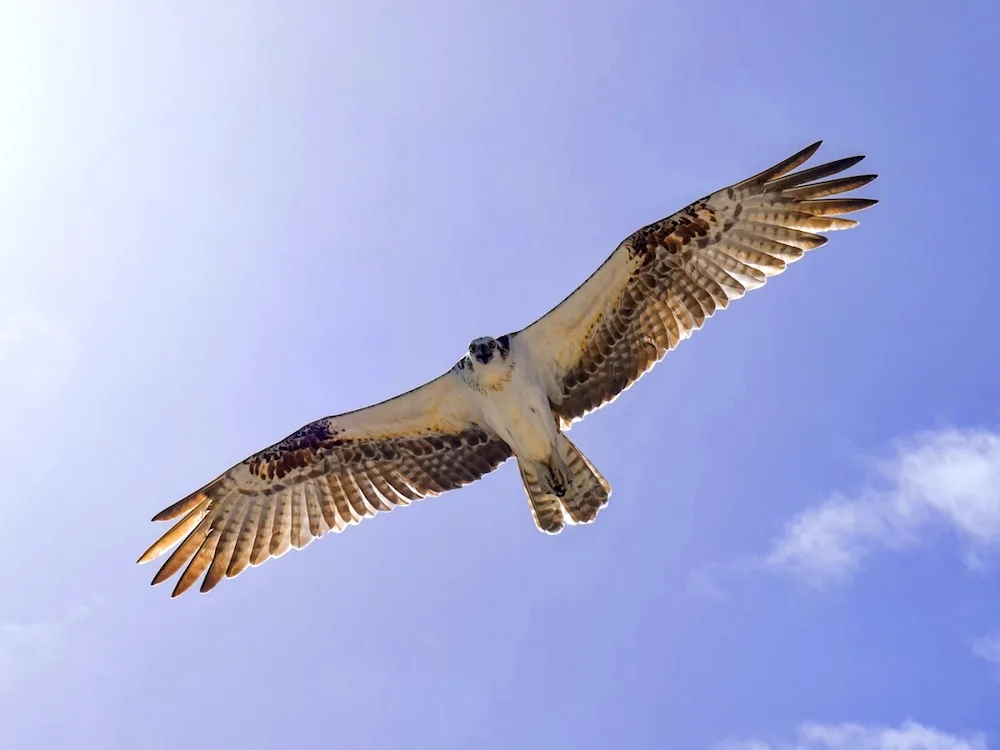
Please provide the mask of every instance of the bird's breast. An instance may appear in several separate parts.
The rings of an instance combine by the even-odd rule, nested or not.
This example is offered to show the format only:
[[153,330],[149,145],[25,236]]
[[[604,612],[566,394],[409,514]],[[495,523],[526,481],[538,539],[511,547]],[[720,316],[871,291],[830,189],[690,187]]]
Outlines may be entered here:
[[509,382],[502,391],[495,391],[485,394],[483,411],[489,424],[517,455],[538,460],[545,460],[550,456],[556,433],[555,421],[546,395],[540,384],[527,377],[516,368]]

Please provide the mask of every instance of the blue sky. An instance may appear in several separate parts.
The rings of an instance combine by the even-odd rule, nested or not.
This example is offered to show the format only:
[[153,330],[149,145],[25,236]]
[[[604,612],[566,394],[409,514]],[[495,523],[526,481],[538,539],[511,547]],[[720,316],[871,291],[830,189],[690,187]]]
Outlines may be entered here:
[[[817,2],[531,3],[12,3],[0,8],[0,387],[0,448],[7,467],[0,572],[0,747],[173,748],[211,740],[224,747],[637,748],[772,750],[979,750],[1000,748],[1000,385],[996,344],[998,255],[986,230],[995,213],[998,105],[992,48],[999,17],[991,4]],[[573,438],[614,485],[614,497],[596,524],[549,538],[536,532],[515,470],[509,465],[475,485],[323,540],[201,595],[172,600],[134,560],[161,530],[147,519],[225,468],[313,419],[379,401],[443,372],[473,337],[521,328],[573,289],[634,229],[775,162],[821,137],[823,159],[868,153],[861,169],[882,175],[863,194],[882,200],[851,230],[711,321],[618,401],[574,428]]]

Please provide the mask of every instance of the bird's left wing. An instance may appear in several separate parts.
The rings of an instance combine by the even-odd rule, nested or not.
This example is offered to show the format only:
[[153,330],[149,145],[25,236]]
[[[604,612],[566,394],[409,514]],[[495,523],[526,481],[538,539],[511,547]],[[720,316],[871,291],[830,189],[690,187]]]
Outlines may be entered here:
[[875,174],[826,180],[858,163],[863,157],[851,157],[792,173],[816,152],[818,142],[757,175],[698,200],[673,215],[642,228],[625,239],[598,270],[558,306],[531,325],[516,334],[546,375],[550,401],[563,427],[614,399],[728,302],[757,287],[827,240],[816,232],[851,228],[856,221],[835,216],[869,207],[877,201],[857,198],[828,198],[860,187],[875,179]]
[[205,572],[200,591],[207,592],[219,583],[292,548],[300,549],[329,530],[337,532],[379,512],[471,483],[498,467],[512,455],[508,445],[485,427],[461,377],[454,370],[416,389],[370,407],[313,422],[274,445],[242,461],[205,486],[156,515],[152,520],[177,522],[139,558],[140,564],[155,559],[180,542],[152,581],[155,586],[186,566],[172,594],[181,595]]

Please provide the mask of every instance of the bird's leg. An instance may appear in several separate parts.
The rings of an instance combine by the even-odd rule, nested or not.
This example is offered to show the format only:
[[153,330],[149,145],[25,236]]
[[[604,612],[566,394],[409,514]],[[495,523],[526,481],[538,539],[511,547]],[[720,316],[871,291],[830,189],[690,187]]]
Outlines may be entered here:
[[557,497],[561,498],[565,496],[569,482],[569,473],[567,468],[561,458],[554,452],[553,456],[548,465],[544,476],[544,480],[547,486],[546,489]]

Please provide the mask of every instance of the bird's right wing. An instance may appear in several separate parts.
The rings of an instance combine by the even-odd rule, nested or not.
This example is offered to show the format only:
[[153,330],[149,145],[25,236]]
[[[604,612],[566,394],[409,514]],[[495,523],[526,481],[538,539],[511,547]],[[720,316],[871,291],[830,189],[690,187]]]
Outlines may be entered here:
[[299,549],[328,531],[338,532],[380,512],[471,483],[498,467],[512,455],[508,445],[482,424],[481,416],[461,376],[454,370],[396,398],[359,410],[313,422],[274,445],[242,461],[194,493],[157,514],[152,520],[177,522],[139,558],[140,564],[154,559],[180,543],[152,580],[155,586],[187,565],[172,594],[181,595],[205,572],[200,591],[207,592],[221,582],[292,548]]

